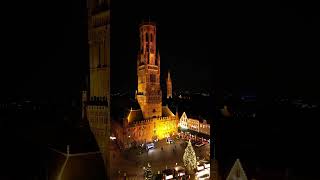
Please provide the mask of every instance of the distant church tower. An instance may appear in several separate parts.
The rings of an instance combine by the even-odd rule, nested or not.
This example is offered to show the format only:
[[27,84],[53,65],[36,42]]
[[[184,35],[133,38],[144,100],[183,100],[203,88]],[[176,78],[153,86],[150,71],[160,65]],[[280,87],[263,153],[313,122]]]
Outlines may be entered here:
[[166,83],[167,87],[167,99],[172,98],[172,83],[170,75],[170,72],[168,72],[168,75]]
[[162,116],[162,92],[160,86],[160,57],[159,50],[157,53],[156,44],[156,27],[154,23],[148,22],[144,22],[140,27],[140,49],[138,54],[137,67],[138,82],[137,99],[142,111],[144,119],[148,119],[154,117],[158,117]]
[[107,176],[109,173],[109,153],[110,121],[110,0],[87,0],[88,16],[88,34],[89,56],[89,66],[90,76],[89,80],[90,84],[89,93],[89,97],[86,108],[87,112],[87,117],[91,130],[94,135],[97,142],[105,163]]

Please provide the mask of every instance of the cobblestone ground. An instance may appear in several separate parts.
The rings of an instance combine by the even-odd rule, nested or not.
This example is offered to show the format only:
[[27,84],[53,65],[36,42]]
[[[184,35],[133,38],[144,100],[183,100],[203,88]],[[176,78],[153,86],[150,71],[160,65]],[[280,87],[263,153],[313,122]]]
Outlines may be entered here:
[[[164,139],[155,144],[155,148],[148,151],[144,151],[141,155],[138,149],[131,149],[121,152],[114,142],[113,142],[111,150],[111,165],[112,179],[124,179],[118,176],[123,176],[125,173],[128,179],[143,179],[143,167],[147,165],[148,161],[150,163],[153,172],[163,171],[166,167],[171,168],[177,165],[183,166],[183,158],[184,150],[187,144],[184,140],[176,140],[174,144],[167,144]],[[199,159],[204,159],[209,151],[210,153],[210,147],[208,143],[207,145],[200,147],[194,147],[196,154]]]

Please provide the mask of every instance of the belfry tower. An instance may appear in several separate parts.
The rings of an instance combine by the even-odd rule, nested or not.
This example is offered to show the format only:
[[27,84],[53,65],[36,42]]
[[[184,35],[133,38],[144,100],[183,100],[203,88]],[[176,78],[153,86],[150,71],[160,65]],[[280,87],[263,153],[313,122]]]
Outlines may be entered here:
[[148,118],[158,117],[162,116],[162,92],[160,86],[160,57],[159,50],[157,53],[156,44],[156,25],[151,22],[144,22],[140,27],[140,49],[138,54],[137,67],[138,82],[137,99],[142,111],[144,119],[150,119]]
[[89,56],[89,66],[90,76],[89,80],[90,84],[89,93],[86,109],[86,113],[90,128],[95,137],[105,163],[106,171],[106,175],[111,174],[108,172],[109,168],[109,149],[108,151],[110,132],[110,0],[87,0],[88,16],[88,34]]
[[167,99],[172,98],[172,83],[170,75],[170,73],[168,70],[168,75],[166,83],[167,87]]

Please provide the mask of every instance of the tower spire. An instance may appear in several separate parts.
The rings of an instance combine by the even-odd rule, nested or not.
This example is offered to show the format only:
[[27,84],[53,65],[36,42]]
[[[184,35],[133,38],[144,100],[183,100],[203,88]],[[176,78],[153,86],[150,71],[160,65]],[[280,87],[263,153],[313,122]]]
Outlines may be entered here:
[[170,71],[168,71],[168,75],[166,83],[167,85],[167,99],[172,98],[172,83],[170,75]]

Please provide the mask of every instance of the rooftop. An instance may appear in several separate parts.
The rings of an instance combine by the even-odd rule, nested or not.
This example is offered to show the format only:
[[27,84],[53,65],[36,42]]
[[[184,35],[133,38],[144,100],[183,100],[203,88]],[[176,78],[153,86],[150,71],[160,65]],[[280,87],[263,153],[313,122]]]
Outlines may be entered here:
[[94,152],[99,151],[98,145],[97,145],[94,137],[89,128],[90,127],[85,127],[81,128],[76,128],[72,129],[68,128],[55,128],[50,130],[54,130],[60,133],[49,133],[52,134],[48,137],[49,147],[50,149],[54,149],[58,151],[66,154],[67,152],[67,146],[69,146],[69,153],[72,154],[77,153],[81,153]]
[[156,23],[152,21],[148,20],[145,20],[140,23],[140,27],[144,25],[149,25],[156,26]]
[[84,153],[67,157],[66,155],[57,152],[51,151],[49,157],[50,155],[49,162],[49,172],[48,172],[50,179],[56,179],[58,176],[60,180],[75,179],[82,180],[89,179],[96,180],[101,179],[105,179],[104,163],[100,153]]
[[[140,121],[144,120],[142,110],[140,109],[131,109],[128,113],[127,119],[128,117],[128,122],[133,122]],[[168,117],[175,116],[169,108],[168,106],[163,106],[162,109],[162,117]]]

